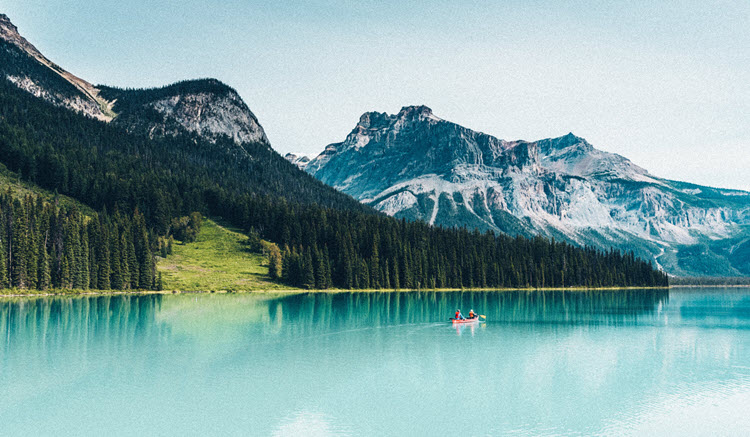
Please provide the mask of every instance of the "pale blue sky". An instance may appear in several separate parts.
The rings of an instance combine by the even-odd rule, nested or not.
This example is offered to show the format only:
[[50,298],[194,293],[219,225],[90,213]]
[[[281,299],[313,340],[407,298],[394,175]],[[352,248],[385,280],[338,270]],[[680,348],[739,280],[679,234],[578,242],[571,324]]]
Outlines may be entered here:
[[91,82],[127,87],[157,86],[188,78],[215,77],[236,88],[262,123],[276,151],[319,152],[326,144],[343,140],[366,110],[397,112],[403,105],[426,104],[440,117],[502,138],[534,140],[574,132],[599,148],[624,155],[659,176],[722,187],[750,189],[750,1],[532,1],[343,1],[329,0],[283,1],[136,0],[119,2],[44,0],[2,0],[0,8],[29,40],[56,63]]

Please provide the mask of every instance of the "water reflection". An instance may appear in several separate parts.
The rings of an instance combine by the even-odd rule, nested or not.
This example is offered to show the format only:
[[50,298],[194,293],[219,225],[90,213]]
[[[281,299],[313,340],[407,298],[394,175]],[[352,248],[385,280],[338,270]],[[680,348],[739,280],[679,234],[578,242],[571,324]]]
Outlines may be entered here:
[[668,302],[669,294],[667,290],[655,289],[649,290],[588,291],[514,291],[492,292],[432,292],[300,294],[281,298],[269,303],[269,316],[273,321],[282,315],[286,321],[292,322],[301,329],[329,329],[333,327],[365,325],[374,326],[448,321],[458,307],[466,313],[470,308],[487,317],[487,323],[603,324],[616,325],[637,323],[642,317],[652,317]]
[[[398,292],[376,293],[309,293],[278,295],[234,295],[166,296],[156,295],[61,298],[9,299],[0,300],[0,335],[6,351],[15,347],[16,338],[23,338],[23,348],[43,347],[48,344],[60,342],[86,344],[103,337],[115,347],[169,334],[184,334],[197,337],[204,336],[214,341],[219,337],[230,341],[240,335],[274,334],[301,335],[337,329],[425,323],[447,322],[458,307],[467,313],[470,308],[485,316],[489,324],[587,324],[622,325],[640,323],[654,318],[668,302],[669,292],[665,290],[621,290],[614,291]],[[456,332],[474,334],[481,325],[459,325]],[[747,317],[746,309],[740,309],[737,316]]]
[[113,347],[118,348],[137,342],[148,341],[150,337],[159,334],[159,326],[154,323],[156,313],[161,309],[162,295],[145,295],[143,296],[115,296],[22,298],[0,299],[0,338],[2,342],[1,352],[20,348],[26,350],[37,348],[43,349],[59,343],[86,345],[104,338]]

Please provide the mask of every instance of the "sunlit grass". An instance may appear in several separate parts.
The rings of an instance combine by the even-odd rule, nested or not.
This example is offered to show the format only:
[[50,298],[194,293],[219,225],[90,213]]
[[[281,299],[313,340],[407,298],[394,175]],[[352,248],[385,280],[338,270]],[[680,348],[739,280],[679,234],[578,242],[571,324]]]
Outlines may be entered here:
[[267,260],[263,255],[249,252],[243,243],[248,237],[221,226],[209,219],[205,219],[196,241],[186,244],[175,242],[172,255],[158,261],[157,269],[162,275],[163,289],[168,290],[191,291],[245,291],[287,289],[284,285],[272,282],[268,276]]

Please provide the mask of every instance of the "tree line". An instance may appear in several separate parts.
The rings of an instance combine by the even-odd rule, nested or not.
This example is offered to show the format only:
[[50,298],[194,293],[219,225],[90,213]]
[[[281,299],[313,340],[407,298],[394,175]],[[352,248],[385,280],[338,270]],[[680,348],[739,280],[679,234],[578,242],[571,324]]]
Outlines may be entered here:
[[219,211],[229,220],[279,245],[278,253],[270,252],[271,274],[289,284],[305,288],[387,289],[452,288],[601,287],[624,286],[668,286],[668,276],[631,252],[625,254],[615,250],[603,251],[591,247],[581,248],[541,237],[527,238],[519,236],[513,237],[463,228],[435,228],[423,222],[412,222],[383,216],[294,204],[277,199],[247,196],[240,199],[223,198],[220,193],[212,193],[209,209]]

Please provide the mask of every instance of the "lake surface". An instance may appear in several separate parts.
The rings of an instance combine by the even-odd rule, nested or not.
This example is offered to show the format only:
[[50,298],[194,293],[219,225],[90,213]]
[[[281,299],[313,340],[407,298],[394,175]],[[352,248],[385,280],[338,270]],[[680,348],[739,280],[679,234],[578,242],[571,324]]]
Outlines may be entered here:
[[[749,435],[750,426],[750,289],[704,289],[574,292],[465,292],[351,293],[109,296],[66,298],[0,299],[0,435],[441,435],[451,433],[478,435]],[[487,316],[487,323],[455,328],[446,321],[456,309],[474,309]]]

